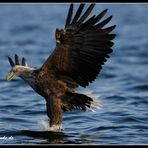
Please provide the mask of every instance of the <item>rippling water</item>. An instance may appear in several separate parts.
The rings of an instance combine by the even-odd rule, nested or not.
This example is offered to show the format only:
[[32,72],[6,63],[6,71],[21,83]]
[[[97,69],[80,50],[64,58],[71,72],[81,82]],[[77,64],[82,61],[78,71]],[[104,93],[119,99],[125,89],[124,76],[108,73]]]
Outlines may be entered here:
[[144,4],[97,4],[93,12],[94,13],[98,13],[108,7],[108,15],[114,15],[110,25],[116,24],[117,26],[115,31],[117,35],[115,40],[114,51],[111,57],[105,65],[101,73],[94,83],[85,89],[81,88],[78,89],[79,92],[89,94],[98,100],[101,100],[103,105],[102,109],[98,109],[93,112],[92,111],[84,112],[77,110],[70,112],[63,113],[63,125],[64,131],[60,133],[54,133],[45,131],[41,125],[42,120],[47,120],[45,102],[43,98],[35,93],[33,91],[28,85],[18,78],[10,82],[5,81],[6,74],[11,69],[6,56],[12,56],[16,53],[20,56],[27,57],[29,65],[30,66],[40,67],[44,61],[55,47],[54,32],[56,28],[62,28],[64,25],[68,7],[69,9],[69,4],[0,4],[0,144],[57,144],[61,143],[70,144],[148,144],[148,74],[148,5]]

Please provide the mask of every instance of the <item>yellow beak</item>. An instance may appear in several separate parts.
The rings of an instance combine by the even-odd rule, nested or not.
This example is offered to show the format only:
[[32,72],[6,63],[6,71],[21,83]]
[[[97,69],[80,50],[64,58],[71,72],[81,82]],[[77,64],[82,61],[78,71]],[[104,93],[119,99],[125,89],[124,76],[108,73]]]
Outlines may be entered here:
[[9,81],[12,80],[15,76],[16,74],[15,73],[11,71],[12,72],[9,72],[6,78],[8,82]]

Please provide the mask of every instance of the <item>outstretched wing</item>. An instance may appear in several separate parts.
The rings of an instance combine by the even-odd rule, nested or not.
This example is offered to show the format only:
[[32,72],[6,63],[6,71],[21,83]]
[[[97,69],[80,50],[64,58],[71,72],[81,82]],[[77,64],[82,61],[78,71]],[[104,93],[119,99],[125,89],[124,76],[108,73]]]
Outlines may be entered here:
[[96,4],[91,4],[83,14],[82,16],[82,12],[85,5],[81,3],[75,15],[72,20],[73,6],[73,4],[71,4],[69,10],[65,26],[65,28],[61,30],[57,29],[55,34],[56,42],[56,47],[52,54],[51,54],[43,65],[41,69],[46,71],[48,76],[48,72],[53,71],[53,69],[56,74],[67,76],[69,77],[75,82],[79,85],[85,87],[89,85],[92,81],[94,81],[102,68],[102,65],[106,62],[109,57],[109,55],[112,51],[111,46],[112,48],[113,44],[112,40],[114,39],[115,35],[116,34],[111,34],[116,25],[105,28],[103,27],[111,20],[112,16],[111,16],[107,18],[102,21],[100,20],[103,18],[107,11],[107,9],[101,12],[100,14],[89,17],[90,14],[95,5]]

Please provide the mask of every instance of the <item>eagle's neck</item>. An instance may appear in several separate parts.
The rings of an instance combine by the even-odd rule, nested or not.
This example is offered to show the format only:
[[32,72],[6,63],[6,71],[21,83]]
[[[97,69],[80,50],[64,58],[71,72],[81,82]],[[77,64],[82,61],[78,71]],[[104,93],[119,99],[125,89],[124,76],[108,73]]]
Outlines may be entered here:
[[34,84],[36,84],[35,82],[36,76],[35,69],[33,68],[29,68],[31,69],[27,69],[26,71],[23,71],[23,73],[21,73],[20,77],[26,82],[27,82],[34,90],[36,85]]

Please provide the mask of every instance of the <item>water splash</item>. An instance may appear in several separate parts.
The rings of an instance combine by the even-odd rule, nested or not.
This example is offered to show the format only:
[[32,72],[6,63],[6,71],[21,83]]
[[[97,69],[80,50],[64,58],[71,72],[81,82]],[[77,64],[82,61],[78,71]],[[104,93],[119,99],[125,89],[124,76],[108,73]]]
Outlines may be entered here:
[[65,129],[63,129],[61,124],[59,125],[54,125],[48,129],[50,130],[48,131],[61,132]]
[[51,127],[49,127],[49,121],[47,121],[47,119],[40,118],[38,121],[39,126],[45,131],[50,131],[57,132],[61,132],[65,129],[62,128],[62,125],[54,125]]
[[48,131],[49,127],[50,129],[49,125],[49,122],[44,118],[40,118],[39,120],[38,118],[38,122],[39,126],[43,129],[41,130]]

